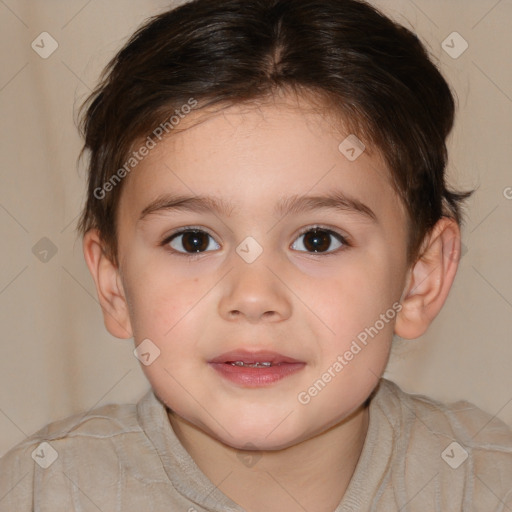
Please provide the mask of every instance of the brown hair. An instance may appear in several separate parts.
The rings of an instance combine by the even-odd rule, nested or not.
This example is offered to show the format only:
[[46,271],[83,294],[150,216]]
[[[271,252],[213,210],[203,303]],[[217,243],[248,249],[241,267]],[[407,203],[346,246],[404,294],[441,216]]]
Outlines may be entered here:
[[89,151],[87,200],[77,227],[82,236],[90,228],[98,228],[110,259],[118,265],[116,215],[124,177],[130,170],[125,166],[135,143],[145,138],[149,142],[158,125],[169,126],[171,117],[181,117],[181,110],[192,101],[201,108],[211,105],[253,102],[286,90],[305,93],[317,98],[339,115],[346,127],[368,146],[377,147],[390,170],[392,182],[408,213],[408,261],[413,262],[418,256],[422,241],[442,216],[449,216],[461,224],[461,204],[473,191],[462,193],[448,190],[445,175],[447,157],[446,140],[454,121],[454,100],[447,83],[430,59],[424,46],[412,32],[389,19],[367,3],[357,0],[194,0],[147,20],[107,65],[96,88],[81,107],[80,129],[85,141],[82,152]]

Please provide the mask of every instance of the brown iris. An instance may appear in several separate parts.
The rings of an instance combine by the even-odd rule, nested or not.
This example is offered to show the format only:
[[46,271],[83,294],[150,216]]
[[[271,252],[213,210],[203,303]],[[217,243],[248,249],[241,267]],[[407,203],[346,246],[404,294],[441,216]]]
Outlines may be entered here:
[[305,233],[303,240],[304,246],[308,251],[315,252],[323,252],[329,249],[331,242],[331,235],[327,231],[323,230],[312,230]]
[[207,249],[209,240],[209,234],[199,231],[188,231],[182,234],[182,244],[184,248],[187,252],[201,252]]

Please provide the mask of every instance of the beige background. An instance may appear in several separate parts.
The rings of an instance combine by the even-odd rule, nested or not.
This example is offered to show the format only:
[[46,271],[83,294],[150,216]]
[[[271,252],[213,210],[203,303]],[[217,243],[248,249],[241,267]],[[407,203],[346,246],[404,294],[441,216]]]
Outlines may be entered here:
[[[48,422],[110,402],[136,401],[149,386],[132,351],[132,341],[117,340],[107,333],[89,274],[74,229],[85,194],[85,167],[76,168],[81,142],[73,121],[74,110],[95,84],[101,69],[142,21],[171,5],[164,0],[24,0],[0,0],[1,65],[0,70],[0,174],[0,233],[3,246],[0,269],[0,318],[2,329],[0,368],[0,454]],[[512,0],[379,0],[374,3],[406,25],[413,28],[427,44],[458,96],[459,114],[451,140],[450,175],[453,183],[463,188],[480,187],[468,204],[467,223],[462,233],[466,251],[445,308],[425,336],[416,341],[398,341],[386,375],[408,391],[423,393],[445,401],[465,398],[512,424],[512,301],[511,238],[512,198],[512,141],[512,70],[510,55],[512,44]],[[30,47],[33,40],[45,30],[58,42],[58,50],[44,60]],[[454,60],[442,48],[442,42],[455,30],[470,44],[461,56]],[[45,236],[58,251],[45,262],[39,260],[31,249]]]

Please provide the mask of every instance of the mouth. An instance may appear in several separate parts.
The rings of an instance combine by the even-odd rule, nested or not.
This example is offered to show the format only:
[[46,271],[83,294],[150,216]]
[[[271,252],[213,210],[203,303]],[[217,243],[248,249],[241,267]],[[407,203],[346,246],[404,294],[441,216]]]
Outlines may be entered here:
[[274,366],[274,364],[266,361],[262,362],[249,363],[242,361],[235,361],[231,362],[227,362],[227,364],[230,364],[234,366],[245,367],[250,367],[254,368],[263,367],[269,367]]
[[209,363],[217,364],[218,363],[235,364],[242,363],[242,365],[250,365],[263,364],[265,367],[283,364],[304,363],[301,361],[275,352],[267,351],[257,351],[238,350],[227,352],[209,361]]
[[253,352],[241,350],[225,353],[209,361],[208,364],[224,378],[233,383],[246,387],[258,387],[270,385],[301,370],[307,363],[275,352],[262,352],[264,351]]

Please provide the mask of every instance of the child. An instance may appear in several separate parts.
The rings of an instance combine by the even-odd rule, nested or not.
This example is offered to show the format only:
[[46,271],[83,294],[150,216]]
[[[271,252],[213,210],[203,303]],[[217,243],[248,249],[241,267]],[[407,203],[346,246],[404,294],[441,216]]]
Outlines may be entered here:
[[446,139],[453,125],[454,104],[450,89],[416,37],[365,3],[353,0],[196,0],[150,19],[114,58],[86,105],[82,128],[90,158],[87,202],[79,225],[86,261],[94,279],[108,331],[117,338],[135,338],[135,352],[152,387],[137,405],[109,405],[50,424],[8,452],[0,462],[0,511],[288,511],[330,512],[367,511],[512,511],[512,429],[466,401],[447,406],[426,397],[407,394],[383,376],[394,334],[410,340],[423,334],[443,307],[456,273],[460,250],[461,203],[471,194],[449,190],[445,179]]

